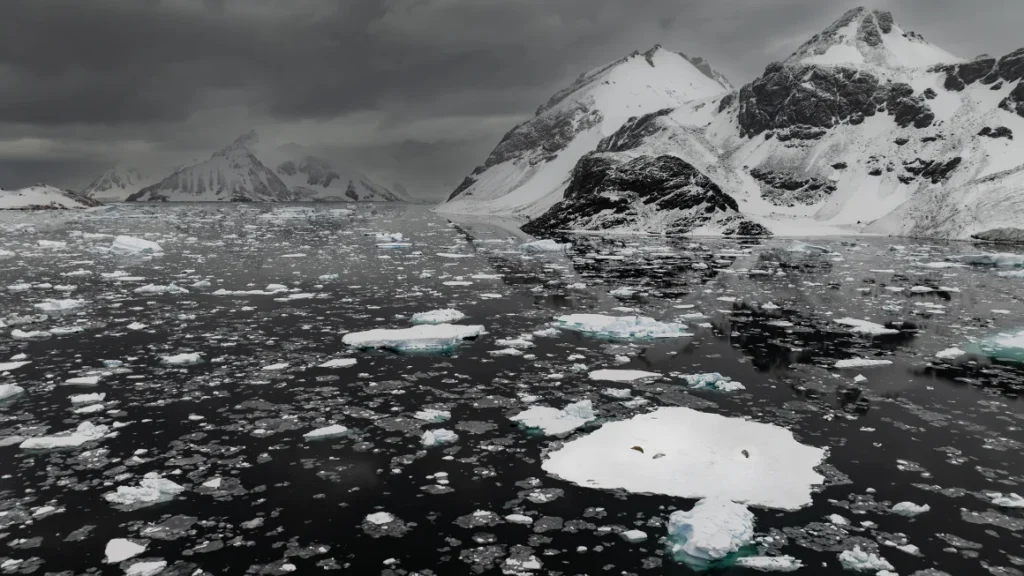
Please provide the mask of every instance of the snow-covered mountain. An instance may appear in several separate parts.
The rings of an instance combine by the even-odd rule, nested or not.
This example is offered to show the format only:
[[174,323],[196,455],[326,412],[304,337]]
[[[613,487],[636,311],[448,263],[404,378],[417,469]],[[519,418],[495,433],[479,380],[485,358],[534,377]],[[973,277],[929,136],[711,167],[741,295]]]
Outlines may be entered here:
[[79,209],[99,206],[100,202],[76,192],[41,184],[17,190],[0,190],[0,210],[44,210]]
[[144,187],[126,197],[126,201],[206,201],[273,202],[317,201],[338,202],[369,201],[387,202],[408,200],[405,195],[377,184],[364,175],[354,171],[337,169],[327,161],[302,152],[302,148],[294,145],[278,147],[261,146],[258,135],[253,131],[238,138],[227,147],[213,154],[210,158],[176,169],[169,177]]
[[[963,238],[997,228],[1024,228],[1024,144],[1013,138],[1024,133],[1024,48],[999,59],[984,57],[969,61],[957,58],[899,26],[889,13],[858,8],[849,12],[783,62],[770,64],[762,75],[739,90],[631,119],[573,167],[570,196],[523,229],[536,234],[557,229],[621,229],[651,232],[737,232],[737,214],[749,221],[740,231],[756,231],[762,226],[775,234],[829,234],[857,232]],[[623,170],[629,166],[662,166],[669,156],[700,173],[681,180],[664,179],[659,170]],[[605,184],[609,165],[618,166],[614,185]],[[699,202],[697,189],[705,190],[705,201]]]
[[580,158],[595,148],[602,139],[617,130],[628,118],[728,91],[732,86],[702,59],[689,57],[656,46],[645,53],[637,53],[584,74],[538,109],[534,117],[509,131],[482,165],[475,169],[437,210],[446,212],[511,215],[535,218],[562,198],[570,173]]
[[82,195],[104,202],[121,202],[143,188],[155,183],[155,179],[144,175],[136,168],[124,166],[117,166],[106,171],[81,191]]

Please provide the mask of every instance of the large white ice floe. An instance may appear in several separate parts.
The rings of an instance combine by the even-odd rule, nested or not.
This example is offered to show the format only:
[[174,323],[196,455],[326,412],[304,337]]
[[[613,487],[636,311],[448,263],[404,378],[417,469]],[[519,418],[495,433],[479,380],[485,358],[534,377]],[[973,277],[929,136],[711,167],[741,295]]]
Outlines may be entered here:
[[894,568],[890,563],[883,558],[870,552],[861,550],[859,546],[855,546],[852,550],[845,550],[839,554],[839,560],[842,566],[847,570],[876,572],[884,570],[893,570]]
[[599,381],[624,382],[630,382],[640,380],[660,378],[660,374],[652,372],[637,370],[624,370],[604,369],[590,372],[588,377],[592,380]]
[[135,509],[168,501],[178,494],[184,491],[184,487],[159,475],[154,471],[146,474],[137,486],[119,486],[116,491],[103,494],[104,499],[116,506]]
[[91,441],[99,440],[109,432],[109,427],[105,425],[95,425],[90,422],[83,422],[75,429],[49,436],[43,436],[25,439],[20,445],[20,449],[31,450],[45,450],[76,447]]
[[156,254],[164,252],[162,247],[156,242],[134,237],[121,235],[115,238],[110,247],[112,252],[120,254]]
[[378,329],[362,332],[353,332],[345,335],[341,340],[345,345],[357,348],[382,348],[402,352],[445,351],[454,349],[462,340],[475,338],[484,333],[484,327],[479,325],[436,324],[438,325],[422,325],[401,329]]
[[161,573],[167,566],[167,561],[163,560],[153,560],[155,561],[137,562],[128,567],[125,572],[125,576],[155,576]]
[[451,309],[440,309],[426,312],[416,313],[412,316],[411,322],[416,325],[427,324],[446,324],[460,321],[466,318],[465,314],[457,310]]
[[198,364],[203,361],[200,353],[182,353],[177,355],[162,356],[160,359],[162,364],[174,366],[188,366]]
[[898,334],[900,330],[891,329],[873,322],[851,318],[848,317],[834,320],[834,322],[849,328],[851,332],[865,335],[874,336]]
[[336,358],[338,359],[333,359],[319,365],[318,364],[318,368],[341,368],[350,367],[356,364],[357,360],[353,358]]
[[105,562],[112,564],[121,562],[142,554],[148,547],[144,544],[140,544],[127,539],[117,538],[109,541],[105,549]]
[[1008,508],[1024,508],[1024,497],[1021,496],[1015,493],[1004,494],[995,492],[987,493],[987,494],[992,500],[992,504],[998,506]]
[[583,426],[596,418],[591,400],[584,400],[567,405],[565,409],[560,410],[555,408],[540,406],[535,406],[512,417],[513,421],[519,422],[529,428],[540,429],[545,435],[557,435],[564,434]]
[[306,433],[302,436],[308,440],[313,440],[335,438],[346,434],[349,430],[346,426],[335,424],[316,429]]
[[15,370],[20,368],[31,363],[31,361],[15,361],[13,362],[0,362],[0,373]]
[[604,338],[617,339],[655,339],[684,337],[693,335],[686,332],[686,326],[682,324],[661,322],[648,317],[638,316],[612,316],[600,314],[573,314],[557,317],[554,323],[556,327]]
[[704,498],[697,502],[691,510],[679,510],[671,513],[668,524],[668,538],[671,545],[671,552],[676,559],[691,564],[708,564],[722,559],[731,554],[739,552],[741,548],[751,543],[754,535],[754,516],[744,505],[736,503],[727,498]]
[[746,557],[741,557],[736,560],[735,564],[739,566],[755,570],[769,572],[792,572],[800,569],[804,566],[801,561],[791,556],[750,556]]
[[824,477],[814,470],[825,458],[826,450],[799,443],[790,431],[779,426],[703,412],[683,407],[667,407],[627,420],[607,423],[594,432],[566,443],[548,456],[541,466],[546,472],[582,486],[601,489],[620,489],[637,493],[653,493],[686,498],[719,497],[754,506],[790,510],[811,504],[811,488],[824,482]]

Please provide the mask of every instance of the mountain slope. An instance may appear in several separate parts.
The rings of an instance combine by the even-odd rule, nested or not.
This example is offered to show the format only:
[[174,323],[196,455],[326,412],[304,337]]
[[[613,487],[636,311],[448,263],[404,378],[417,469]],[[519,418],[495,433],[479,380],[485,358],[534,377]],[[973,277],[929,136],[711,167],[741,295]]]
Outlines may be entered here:
[[267,151],[258,151],[257,155],[273,167],[275,173],[296,195],[298,200],[328,202],[402,202],[409,201],[408,196],[402,191],[390,188],[376,182],[364,174],[347,167],[343,167],[308,153],[299,145],[286,145]]
[[[690,103],[627,123],[595,152],[651,158],[670,154],[691,164],[737,202],[738,212],[777,234],[881,233],[964,238],[991,228],[1024,227],[1023,145],[1012,137],[1024,135],[1024,49],[997,60],[988,57],[968,62],[950,55],[896,24],[889,13],[857,9],[847,13],[784,62],[770,64],[762,76],[735,92]],[[590,223],[576,220],[563,227],[588,227]]]
[[625,58],[581,75],[573,84],[557,93],[537,110],[535,117],[508,132],[482,165],[474,170],[438,210],[449,212],[513,215],[528,217],[539,215],[560,199],[572,168],[583,155],[595,148],[602,138],[611,134],[628,118],[728,91],[732,87],[703,60],[671,52],[656,46],[645,53],[635,53]]
[[31,187],[15,190],[0,190],[0,210],[44,210],[79,209],[99,206],[100,202],[76,192],[60,189],[45,185],[37,185]]
[[142,175],[138,169],[130,167],[117,166],[105,172],[81,191],[82,195],[104,202],[120,202],[147,186],[155,183],[155,179]]
[[250,149],[258,143],[258,137],[253,131],[238,138],[230,145],[212,155],[208,160],[179,169],[168,177],[129,196],[126,201],[238,201],[275,202],[294,201],[299,196],[287,187],[275,173],[260,162]]

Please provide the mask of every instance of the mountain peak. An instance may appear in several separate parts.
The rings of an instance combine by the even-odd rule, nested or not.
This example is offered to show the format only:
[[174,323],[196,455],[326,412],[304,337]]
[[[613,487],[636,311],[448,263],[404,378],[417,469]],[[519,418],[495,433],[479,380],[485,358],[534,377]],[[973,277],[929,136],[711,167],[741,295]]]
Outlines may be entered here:
[[255,129],[250,131],[236,138],[231,144],[214,154],[214,156],[227,156],[233,153],[238,152],[252,153],[254,149],[259,143],[259,136]]
[[824,30],[799,47],[796,52],[784,62],[789,65],[864,66],[888,69],[900,69],[923,68],[942,63],[955,63],[963,60],[928,42],[919,34],[904,29],[897,24],[890,12],[857,7],[848,11]]

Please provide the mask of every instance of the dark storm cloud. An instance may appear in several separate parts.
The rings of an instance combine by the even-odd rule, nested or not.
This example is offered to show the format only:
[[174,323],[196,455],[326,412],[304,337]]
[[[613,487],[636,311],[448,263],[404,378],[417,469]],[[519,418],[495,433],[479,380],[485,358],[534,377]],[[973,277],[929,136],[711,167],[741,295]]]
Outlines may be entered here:
[[[756,76],[771,60],[782,58],[845,11],[860,3],[892,10],[898,22],[955,53],[970,57],[984,51],[999,55],[1017,47],[1019,22],[1024,21],[1024,4],[1017,0],[888,0],[374,0],[3,0],[0,4],[0,154],[9,168],[0,174],[0,187],[24,184],[11,159],[57,162],[58,157],[24,158],[17,139],[49,138],[69,144],[60,155],[67,163],[53,172],[66,180],[74,169],[136,148],[140,154],[168,153],[205,155],[250,126],[319,126],[320,146],[387,168],[413,189],[419,180],[439,194],[459,181],[514,122],[530,115],[553,91],[583,71],[654,44],[706,57],[738,85]],[[84,140],[94,144],[87,157],[69,157],[67,149],[82,149]],[[323,127],[337,131],[337,143],[324,136]]]

